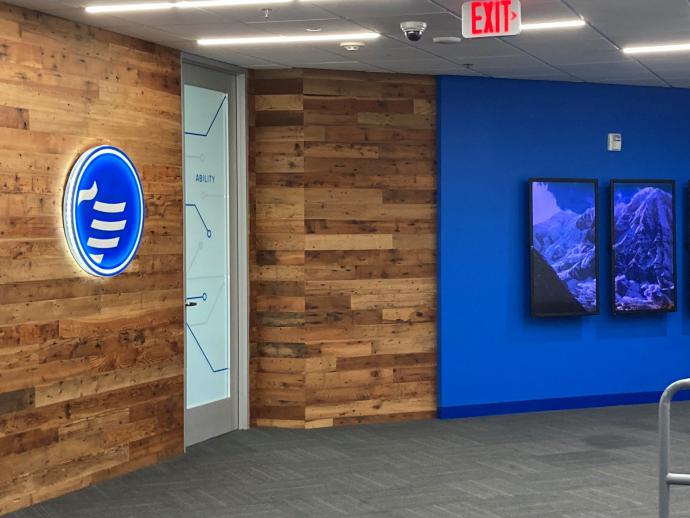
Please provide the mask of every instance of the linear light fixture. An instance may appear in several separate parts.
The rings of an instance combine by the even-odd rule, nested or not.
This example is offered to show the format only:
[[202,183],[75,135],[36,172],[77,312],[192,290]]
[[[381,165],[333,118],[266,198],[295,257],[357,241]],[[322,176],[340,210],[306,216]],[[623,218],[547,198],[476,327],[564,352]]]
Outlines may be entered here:
[[289,36],[272,36],[229,38],[210,38],[198,40],[198,44],[203,46],[224,45],[243,45],[282,44],[299,43],[336,42],[368,40],[378,39],[381,34],[374,32],[359,32],[357,33],[312,34]]
[[582,27],[586,25],[586,21],[579,19],[572,20],[563,20],[547,22],[525,23],[521,25],[523,31],[544,30],[562,29]]
[[284,4],[293,2],[293,0],[180,0],[173,2],[155,2],[133,3],[109,5],[92,5],[85,8],[86,12],[93,14],[118,13],[165,10],[174,9],[207,8],[257,5]]
[[631,47],[623,48],[622,51],[626,54],[645,54],[660,53],[683,52],[690,51],[690,43],[680,43],[682,44],[659,45],[647,46]]

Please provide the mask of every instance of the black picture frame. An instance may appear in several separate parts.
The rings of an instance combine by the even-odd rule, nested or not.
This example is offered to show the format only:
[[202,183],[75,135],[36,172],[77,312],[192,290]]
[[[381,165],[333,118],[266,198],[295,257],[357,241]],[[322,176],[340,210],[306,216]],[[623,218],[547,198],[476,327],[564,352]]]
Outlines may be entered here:
[[[675,180],[665,179],[613,179],[610,183],[610,248],[611,270],[610,274],[611,288],[611,305],[613,315],[657,314],[678,312],[678,279],[677,248],[676,185]],[[616,279],[617,275],[616,264],[616,219],[615,215],[616,197],[616,188],[617,184],[628,185],[670,185],[672,198],[672,229],[673,283],[674,287],[673,296],[673,308],[621,310],[617,307]]]
[[[528,182],[529,242],[530,266],[530,310],[533,318],[549,318],[595,316],[600,314],[600,260],[599,237],[599,183],[597,179],[587,178],[529,178]],[[588,184],[592,186],[594,198],[594,231],[595,259],[596,297],[596,305],[594,311],[578,310],[543,311],[537,308],[536,300],[538,295],[536,287],[537,279],[536,265],[537,257],[534,241],[534,222],[533,187],[535,183],[567,183]]]

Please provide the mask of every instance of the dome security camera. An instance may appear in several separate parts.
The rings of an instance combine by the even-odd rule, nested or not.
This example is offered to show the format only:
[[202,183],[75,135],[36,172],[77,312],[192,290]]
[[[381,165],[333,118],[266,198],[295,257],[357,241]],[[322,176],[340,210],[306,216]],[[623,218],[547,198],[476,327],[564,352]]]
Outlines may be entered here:
[[411,42],[419,42],[421,39],[423,34],[427,27],[427,23],[419,21],[409,21],[407,22],[403,22],[400,26],[407,40]]

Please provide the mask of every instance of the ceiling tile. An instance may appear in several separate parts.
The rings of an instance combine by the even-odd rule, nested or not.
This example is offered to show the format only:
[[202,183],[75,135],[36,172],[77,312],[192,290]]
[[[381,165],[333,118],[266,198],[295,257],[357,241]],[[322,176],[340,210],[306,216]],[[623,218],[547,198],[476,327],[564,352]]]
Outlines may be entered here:
[[329,50],[335,53],[350,58],[370,62],[379,62],[384,65],[392,60],[406,60],[433,59],[436,57],[419,49],[396,45],[389,45],[383,46],[367,43],[366,46],[355,52],[351,52],[338,47]]
[[130,25],[132,22],[124,19],[109,15],[100,15],[96,18],[92,15],[84,11],[84,8],[72,7],[65,7],[64,4],[54,4],[51,8],[42,9],[42,11],[52,15],[71,20],[80,23],[92,25],[102,28],[117,30],[117,28]]
[[364,30],[361,25],[339,18],[333,18],[329,19],[314,19],[275,21],[249,22],[245,25],[250,29],[263,32],[264,31],[276,34],[289,35],[294,35],[309,34],[308,29],[320,29],[320,33],[342,33],[361,32]]
[[690,78],[685,78],[687,79],[677,80],[673,80],[669,81],[670,85],[675,88],[686,88],[684,89],[690,88]]
[[589,27],[575,28],[556,33],[547,31],[525,32],[518,36],[509,39],[509,43],[522,50],[532,55],[548,62],[567,63],[576,63],[606,61],[610,61],[612,52],[620,56],[620,51]]
[[375,17],[362,18],[358,23],[369,29],[388,35],[404,43],[408,43],[400,27],[401,22],[408,21],[418,21],[425,22],[429,25],[420,43],[432,41],[433,37],[440,36],[460,36],[461,31],[460,21],[453,15],[446,13],[432,13],[430,14],[420,14],[408,17],[399,15],[397,16]]
[[621,47],[635,45],[641,45],[659,42],[674,42],[680,40],[690,40],[690,2],[686,0],[567,0],[570,4],[590,23]]
[[349,70],[375,72],[390,72],[389,70],[379,67],[355,61],[350,62],[320,62],[306,64],[304,68],[324,69],[333,70]]
[[[152,26],[209,23],[219,22],[219,18],[206,10],[189,8],[191,9],[138,12],[118,13],[113,16],[128,22]],[[93,24],[98,23],[98,19],[102,16],[100,13],[90,15]]]
[[531,23],[545,21],[569,19],[575,17],[573,11],[567,7],[566,3],[556,0],[521,0],[522,10],[522,18],[525,23]]
[[428,42],[421,47],[440,56],[462,63],[471,60],[482,58],[508,58],[515,57],[518,59],[525,56],[525,53],[501,40],[492,38],[490,39],[485,39],[463,40],[460,44],[454,45],[439,45]]
[[[9,0],[13,3],[173,47],[229,63],[252,68],[299,66],[437,74],[476,74],[527,79],[580,80],[595,82],[690,87],[690,53],[631,57],[620,53],[619,46],[690,41],[690,2],[686,0],[522,0],[523,19],[527,22],[583,17],[592,25],[578,29],[543,32],[527,32],[512,38],[465,40],[455,45],[433,44],[434,36],[460,36],[459,14],[462,0],[295,0],[290,4],[269,6],[272,10],[268,19],[258,6],[129,13],[115,15],[89,15],[82,8],[89,3],[127,3],[135,0]],[[356,53],[347,52],[336,43],[285,46],[199,47],[195,40],[202,37],[243,36],[274,34],[306,34],[307,28],[320,28],[322,32],[356,32],[366,28],[383,34],[379,40],[369,42]],[[419,43],[408,43],[400,29],[400,22],[409,20],[426,21],[429,27]]]
[[317,62],[350,61],[342,58],[336,54],[324,49],[329,47],[322,48],[310,45],[294,45],[289,47],[259,46],[254,46],[250,48],[242,47],[242,53],[268,61],[276,63],[295,67]]
[[175,34],[181,38],[195,40],[202,38],[231,37],[265,36],[272,34],[267,32],[261,27],[250,26],[239,22],[224,22],[222,23],[210,23],[174,25],[163,25],[157,26],[157,28]]
[[229,18],[247,23],[255,23],[309,20],[316,20],[335,19],[337,17],[320,7],[317,2],[310,2],[303,0],[300,2],[294,2],[291,4],[286,4],[266,5],[265,7],[270,9],[270,15],[266,17],[261,6],[241,6],[229,8],[205,8],[205,10],[210,12],[217,16]]
[[181,40],[177,35],[172,33],[155,28],[143,25],[132,23],[130,23],[124,26],[119,26],[113,29],[122,34],[136,38],[164,45],[171,46],[177,45]]
[[340,17],[365,21],[371,18],[395,15],[396,16],[404,16],[418,14],[445,12],[446,9],[428,0],[302,0],[318,6]]
[[554,71],[550,72],[546,72],[522,75],[517,73],[503,74],[498,74],[491,76],[497,78],[501,78],[525,80],[552,81],[569,82],[582,82],[582,81],[572,76]]
[[[573,12],[558,0],[521,0],[522,12],[523,20],[531,22],[545,20],[561,19],[573,16]],[[460,15],[464,0],[435,0],[435,3],[442,6],[448,10]]]

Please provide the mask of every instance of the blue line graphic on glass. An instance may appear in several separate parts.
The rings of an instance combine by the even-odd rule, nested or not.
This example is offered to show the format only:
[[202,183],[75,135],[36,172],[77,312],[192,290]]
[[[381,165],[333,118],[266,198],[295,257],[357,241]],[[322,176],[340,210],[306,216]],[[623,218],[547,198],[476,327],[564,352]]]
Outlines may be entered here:
[[185,135],[191,136],[204,137],[208,136],[219,115],[224,104],[227,99],[227,95],[225,95],[222,100],[211,122],[207,131],[202,133],[198,132],[191,132],[185,131]]
[[70,250],[78,264],[86,271],[95,276],[110,277],[122,273],[134,258],[142,240],[145,208],[141,183],[134,165],[124,152],[111,146],[99,146],[84,153],[72,169],[66,187],[63,211],[65,231]]
[[206,231],[207,237],[210,238],[212,237],[212,232],[207,225],[197,205],[192,203],[188,203],[184,205],[189,208],[194,208],[196,211],[198,215],[200,220]]
[[197,346],[209,367],[212,373],[218,373],[228,371],[228,368],[216,368],[214,367],[204,349],[197,338],[189,324],[185,324],[189,332],[197,345]]

